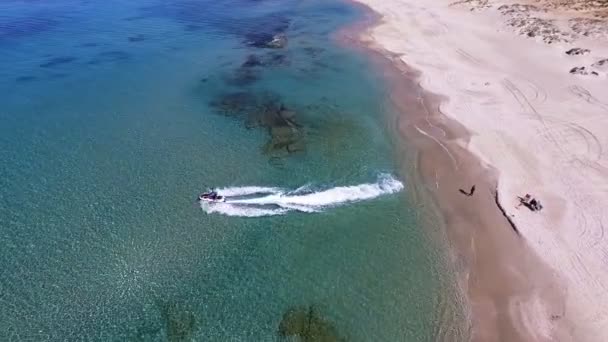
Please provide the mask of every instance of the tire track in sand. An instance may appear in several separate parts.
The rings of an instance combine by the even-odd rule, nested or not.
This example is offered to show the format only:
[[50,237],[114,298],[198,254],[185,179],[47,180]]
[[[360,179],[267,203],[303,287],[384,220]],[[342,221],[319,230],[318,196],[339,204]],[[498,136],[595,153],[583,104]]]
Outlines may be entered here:
[[551,128],[549,128],[545,119],[536,109],[525,94],[509,79],[505,78],[502,82],[504,87],[515,99],[519,104],[522,109],[530,116],[536,120],[542,125],[543,129],[541,135],[545,137],[549,141],[557,148],[563,153],[566,153],[563,149],[562,144],[555,136]]
[[575,122],[563,120],[552,117],[544,118],[549,123],[551,128],[546,132],[542,132],[541,135],[546,135],[549,131],[553,134],[559,136],[562,141],[562,151],[568,153],[569,161],[573,161],[577,160],[586,166],[595,168],[597,163],[601,160],[604,152],[602,143],[598,137],[591,131],[585,127]]
[[475,57],[466,51],[462,49],[459,48],[455,50],[455,52],[466,60],[473,64],[475,66],[481,66],[485,64],[479,59]]
[[[503,85],[511,94],[523,109],[541,124],[543,128],[539,135],[551,143],[560,151],[560,155],[565,157],[560,164],[566,163],[565,168],[571,169],[574,162],[585,165],[575,169],[579,170],[590,166],[596,169],[603,154],[603,146],[600,139],[591,131],[577,123],[550,117],[543,117],[532,104],[533,100],[529,99],[510,79],[504,79]],[[572,177],[566,177],[560,176],[561,180],[566,187],[573,200],[573,204],[577,213],[575,220],[579,223],[581,241],[587,241],[584,246],[596,246],[602,240],[605,234],[601,216],[596,213],[587,213],[585,209],[590,207],[593,198],[580,192]],[[577,93],[579,97],[597,104],[602,104],[583,88],[570,88],[570,90]],[[546,100],[546,92],[529,82],[534,93],[533,99],[542,102]],[[586,267],[583,272],[588,274]]]
[[599,100],[590,93],[590,91],[583,87],[578,85],[570,85],[568,88],[572,94],[588,103],[599,107],[608,112],[608,105]]

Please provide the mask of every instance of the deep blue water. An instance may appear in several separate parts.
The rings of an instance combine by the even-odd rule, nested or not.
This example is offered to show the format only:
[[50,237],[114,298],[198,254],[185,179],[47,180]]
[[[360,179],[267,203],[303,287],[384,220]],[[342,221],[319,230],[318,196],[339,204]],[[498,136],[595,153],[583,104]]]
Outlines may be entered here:
[[[362,17],[360,10],[338,0],[248,0],[26,1],[6,0],[0,3],[0,248],[0,340],[56,341],[71,340],[121,341],[126,340],[159,341],[278,341],[301,324],[308,325],[303,335],[355,341],[433,341],[440,335],[459,335],[458,304],[446,283],[446,268],[439,253],[422,228],[414,204],[407,198],[407,183],[393,160],[395,152],[388,125],[387,88],[365,56],[337,44],[332,33]],[[331,190],[334,196],[353,196],[352,192],[335,193],[341,186],[376,185],[387,173],[401,179],[406,189],[339,205],[315,207],[315,213],[292,210],[273,216],[241,217],[232,210],[203,210],[193,199],[206,187],[236,188],[253,185],[297,189],[305,195]],[[276,36],[287,37],[287,46],[269,49],[266,44]],[[281,209],[273,205],[262,208],[271,211]],[[355,191],[372,191],[364,186]]]

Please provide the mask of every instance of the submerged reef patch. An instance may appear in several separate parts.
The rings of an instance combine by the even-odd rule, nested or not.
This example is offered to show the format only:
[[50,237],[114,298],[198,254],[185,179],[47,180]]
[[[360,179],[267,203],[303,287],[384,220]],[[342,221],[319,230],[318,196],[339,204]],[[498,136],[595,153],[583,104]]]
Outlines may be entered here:
[[244,68],[263,67],[270,67],[285,66],[289,65],[289,60],[287,55],[283,53],[277,53],[274,52],[259,56],[261,55],[252,54],[248,55],[245,61],[240,66]]
[[255,106],[256,100],[254,93],[242,91],[240,92],[220,93],[215,99],[210,102],[211,107],[215,109],[220,114],[228,116],[233,116],[244,115],[244,113]]
[[224,80],[227,84],[239,87],[242,87],[250,85],[258,81],[261,78],[260,71],[245,67],[235,69],[233,73],[228,75],[224,77]]
[[88,43],[83,43],[78,46],[80,47],[95,47],[99,46],[99,43],[91,42],[86,42]]
[[16,82],[21,83],[29,82],[37,80],[37,77],[33,76],[20,76],[15,79]]
[[88,64],[95,65],[104,63],[109,62],[115,62],[124,61],[130,59],[130,54],[124,51],[118,50],[111,50],[109,51],[105,51],[100,53],[94,58],[89,61]]
[[[271,36],[284,31],[289,24],[289,20],[284,15],[277,13],[252,17],[243,17],[233,10],[233,3],[220,1],[212,2],[192,0],[168,0],[157,4],[139,7],[139,14],[133,17],[125,18],[125,20],[138,20],[148,18],[168,18],[182,25],[188,31],[201,29],[244,37],[249,33],[260,32],[271,33]],[[209,13],[216,13],[220,16],[210,16]]]
[[302,49],[305,53],[308,56],[312,58],[316,58],[326,51],[325,50],[325,49],[320,47],[316,47],[308,46]]
[[282,33],[278,34],[269,34],[262,32],[256,32],[254,33],[250,33],[246,35],[245,43],[250,47],[263,48],[279,49],[283,48],[287,46],[288,40],[286,35]]
[[246,87],[260,80],[262,76],[262,68],[267,67],[272,67],[285,66],[289,64],[289,61],[286,54],[278,53],[270,53],[263,55],[251,54],[247,56],[244,62],[238,67],[228,74],[224,76],[224,80],[227,84],[238,87]]
[[59,24],[59,22],[53,19],[33,16],[31,17],[22,18],[4,22],[0,20],[0,40],[7,39],[14,39],[41,33],[50,30]]
[[128,41],[131,42],[140,42],[145,40],[146,39],[144,35],[142,34],[136,34],[138,35],[128,37]]
[[197,329],[197,321],[196,316],[193,311],[186,307],[175,302],[172,302],[162,305],[162,311],[161,311],[163,319],[166,325],[166,329],[167,339],[170,341],[190,341],[194,333]]
[[286,66],[290,64],[290,62],[287,55],[286,54],[278,53],[271,53],[266,56],[269,58],[267,58],[265,66]]
[[59,57],[54,57],[41,64],[40,63],[40,67],[47,68],[51,68],[59,65],[71,63],[77,59],[76,57],[68,56],[63,56]]
[[365,133],[365,128],[350,120],[351,114],[341,111],[339,106],[324,98],[319,99],[317,103],[299,106],[288,104],[278,94],[266,91],[236,91],[220,93],[209,102],[210,107],[217,113],[243,122],[247,129],[265,129],[268,133],[268,139],[262,147],[262,152],[270,157],[272,163],[278,164],[282,159],[298,152],[305,152],[314,141],[321,141],[325,152],[334,155],[339,155],[353,139],[364,139]]
[[283,338],[299,338],[300,341],[307,342],[329,342],[346,341],[340,337],[333,326],[326,320],[321,317],[319,311],[312,305],[305,307],[297,307],[288,309],[284,314],[278,328],[278,335]]
[[228,116],[238,118],[243,121],[247,129],[260,128],[267,129],[269,136],[269,141],[264,145],[263,149],[264,153],[270,155],[271,157],[282,156],[297,152],[304,151],[306,147],[305,140],[305,131],[303,125],[298,122],[297,117],[297,111],[287,107],[281,100],[279,96],[272,93],[234,92],[221,94],[213,101],[209,104],[219,113]]
[[247,68],[259,66],[263,66],[264,64],[261,58],[258,56],[254,54],[250,54],[252,55],[248,55],[246,61],[240,66],[246,68]]
[[69,74],[65,73],[54,73],[50,75],[51,80],[52,79],[61,79],[65,78],[69,76]]
[[152,310],[154,313],[153,317],[150,317],[147,322],[136,329],[135,336],[135,340],[141,341],[162,340],[173,342],[180,342],[191,341],[198,328],[200,323],[194,310],[186,305],[182,303],[174,301],[168,302],[159,302],[156,306],[157,310]]

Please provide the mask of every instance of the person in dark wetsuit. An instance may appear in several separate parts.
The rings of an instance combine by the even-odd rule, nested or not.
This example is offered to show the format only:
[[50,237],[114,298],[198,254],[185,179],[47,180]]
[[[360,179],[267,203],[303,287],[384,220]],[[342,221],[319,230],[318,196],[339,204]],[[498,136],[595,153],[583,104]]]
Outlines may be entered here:
[[473,185],[470,190],[469,192],[464,191],[466,190],[460,189],[459,188],[459,192],[469,197],[473,195],[475,191],[476,187],[477,186]]
[[207,199],[216,200],[218,196],[217,193],[217,192],[211,190],[202,194],[198,196],[199,201],[202,200]]

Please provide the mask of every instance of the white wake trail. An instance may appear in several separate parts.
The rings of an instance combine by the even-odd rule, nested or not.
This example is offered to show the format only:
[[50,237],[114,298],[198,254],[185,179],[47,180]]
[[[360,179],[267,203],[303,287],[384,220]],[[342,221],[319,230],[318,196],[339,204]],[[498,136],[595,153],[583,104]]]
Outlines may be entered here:
[[367,183],[351,186],[341,186],[313,192],[309,192],[310,186],[301,187],[294,191],[288,191],[273,187],[238,187],[226,188],[217,190],[220,195],[226,196],[226,203],[204,203],[200,206],[208,213],[218,213],[230,216],[257,217],[264,216],[281,215],[291,211],[295,211],[311,213],[342,205],[372,199],[384,195],[395,193],[403,189],[403,184],[392,176],[387,174],[381,174],[376,183]]
[[272,216],[285,214],[290,209],[282,208],[270,209],[258,208],[246,206],[237,206],[227,203],[208,203],[204,202],[200,204],[202,209],[209,214],[213,213],[217,213],[229,216],[251,217],[255,217]]
[[223,196],[231,197],[229,196],[243,196],[255,194],[270,193],[276,193],[282,190],[279,188],[272,187],[250,186],[243,187],[235,187],[221,188],[215,190]]

